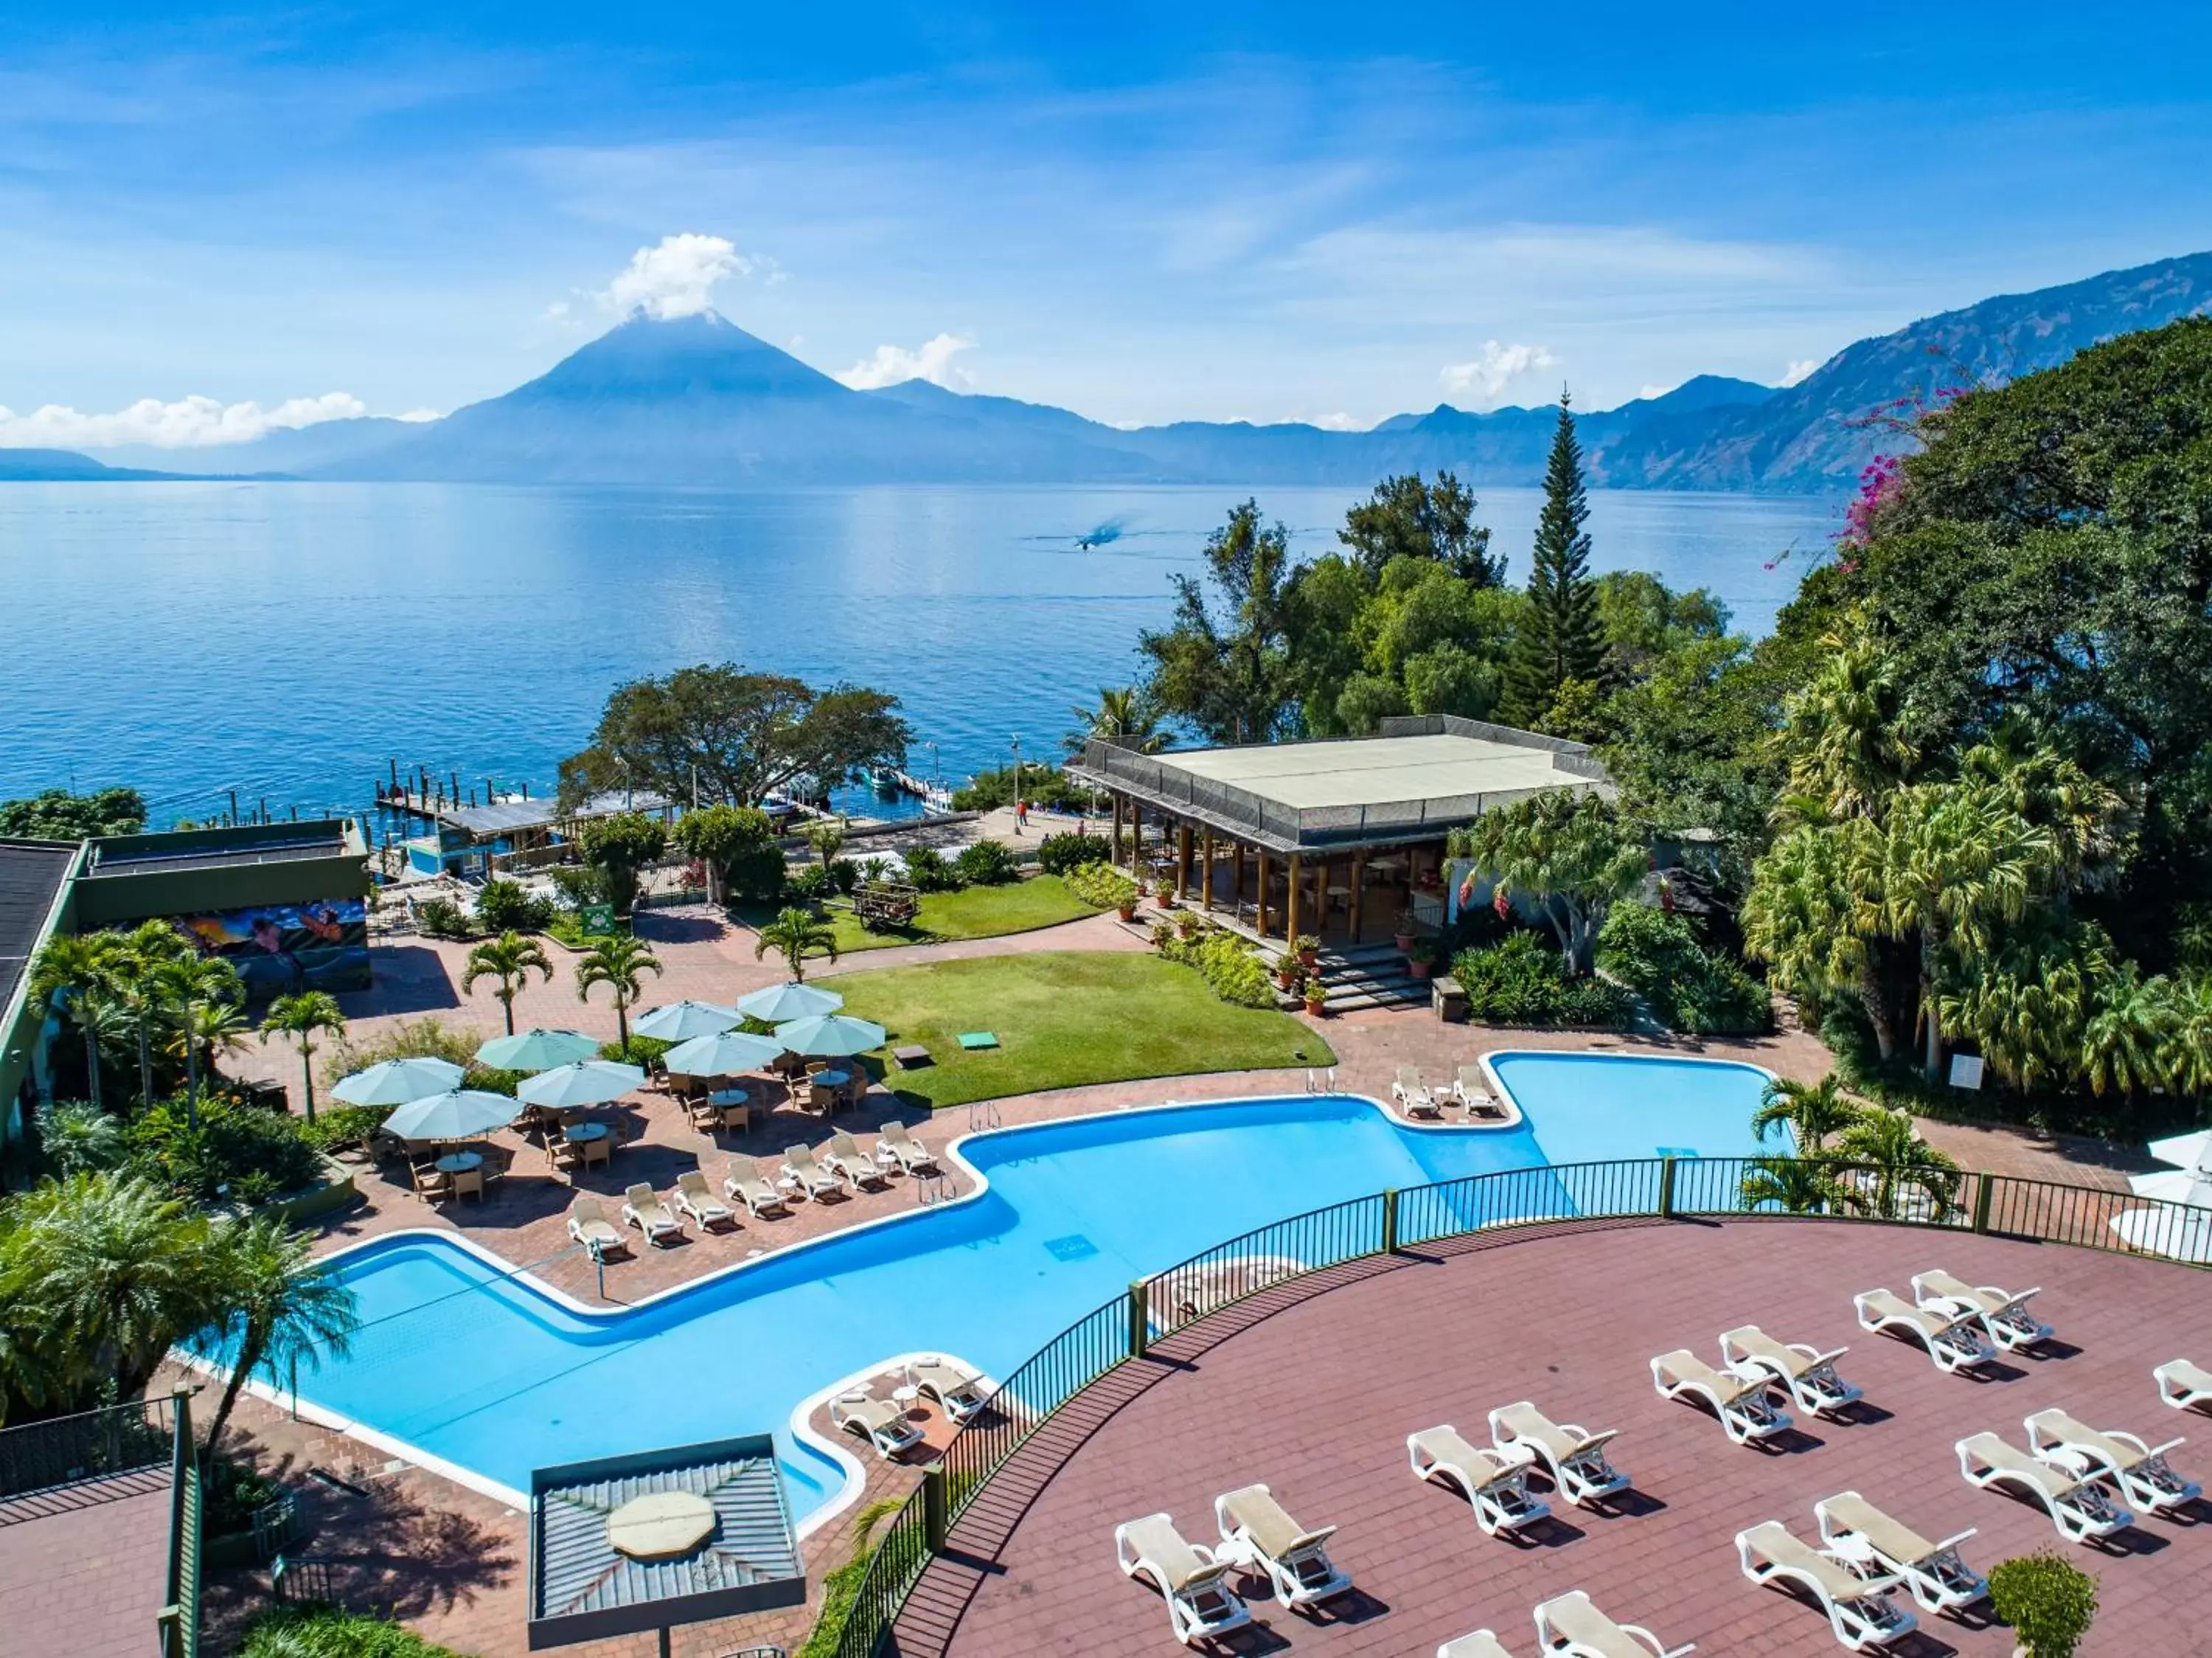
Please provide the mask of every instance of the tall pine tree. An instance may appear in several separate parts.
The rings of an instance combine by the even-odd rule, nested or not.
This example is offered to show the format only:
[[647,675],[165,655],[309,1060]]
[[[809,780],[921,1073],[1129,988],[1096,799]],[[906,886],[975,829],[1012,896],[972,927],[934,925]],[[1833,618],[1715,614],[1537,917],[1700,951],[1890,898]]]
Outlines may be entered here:
[[1588,515],[1582,455],[1567,397],[1564,392],[1546,474],[1546,499],[1535,535],[1527,592],[1530,603],[1516,640],[1508,674],[1506,716],[1523,727],[1541,727],[1569,683],[1581,680],[1595,688],[1604,670],[1605,639],[1598,609],[1596,586],[1589,571],[1589,540],[1584,527]]

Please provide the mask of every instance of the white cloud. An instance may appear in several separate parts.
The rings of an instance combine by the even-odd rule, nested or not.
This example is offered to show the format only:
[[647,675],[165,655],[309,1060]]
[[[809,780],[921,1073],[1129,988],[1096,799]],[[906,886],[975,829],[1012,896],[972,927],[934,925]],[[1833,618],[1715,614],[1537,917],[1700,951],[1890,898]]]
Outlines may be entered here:
[[[352,394],[335,392],[312,398],[293,398],[267,410],[252,401],[226,405],[201,395],[166,403],[147,397],[114,413],[85,413],[63,405],[47,405],[21,416],[0,405],[0,447],[88,449],[142,443],[166,448],[208,448],[250,441],[274,430],[300,428],[332,420],[360,418],[369,412],[363,403]],[[419,411],[402,418],[435,418],[434,411]]]
[[763,263],[740,253],[726,238],[689,232],[665,236],[656,246],[637,249],[627,267],[595,296],[604,307],[624,317],[639,310],[657,320],[670,320],[708,311],[715,287],[732,276],[750,276]]
[[1789,361],[1781,383],[1786,387],[1798,384],[1821,366],[1820,359],[1802,359]]
[[953,358],[961,352],[974,349],[977,342],[971,337],[939,332],[915,350],[892,344],[879,345],[872,357],[860,362],[836,378],[855,390],[877,389],[918,378],[952,389],[974,385],[974,376],[954,364]]
[[1541,345],[1523,344],[1503,344],[1495,339],[1486,341],[1474,360],[1445,366],[1438,375],[1448,392],[1456,394],[1472,393],[1486,402],[1497,402],[1510,382],[1538,370],[1558,366],[1559,359]]

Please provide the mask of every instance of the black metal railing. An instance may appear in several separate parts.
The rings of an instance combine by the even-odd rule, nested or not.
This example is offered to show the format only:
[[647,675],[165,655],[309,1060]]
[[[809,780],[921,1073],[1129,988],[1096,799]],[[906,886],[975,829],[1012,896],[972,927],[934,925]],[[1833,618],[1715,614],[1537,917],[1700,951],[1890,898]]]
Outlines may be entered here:
[[0,1500],[51,1488],[160,1466],[170,1460],[174,1440],[175,1405],[167,1396],[137,1400],[0,1430]]
[[2185,1253],[2173,1244],[2212,1234],[2207,1211],[2116,1192],[1968,1171],[1778,1156],[1743,1158],[1663,1157],[1509,1169],[1352,1199],[1261,1227],[1137,1283],[1063,1332],[1002,1382],[988,1407],[958,1431],[908,1500],[882,1526],[836,1649],[840,1658],[870,1658],[951,1529],[1019,1448],[1096,1384],[1161,1339],[1271,1287],[1367,1258],[1510,1227],[1636,1217],[1713,1216],[1861,1219],[2142,1253],[2109,1223],[2128,1210],[2148,1212],[2130,1231],[2154,1240],[2151,1253]]
[[157,1613],[157,1641],[161,1658],[198,1658],[201,1640],[204,1488],[200,1460],[194,1438],[190,1406],[191,1389],[180,1385],[172,1393],[171,1512],[164,1602]]

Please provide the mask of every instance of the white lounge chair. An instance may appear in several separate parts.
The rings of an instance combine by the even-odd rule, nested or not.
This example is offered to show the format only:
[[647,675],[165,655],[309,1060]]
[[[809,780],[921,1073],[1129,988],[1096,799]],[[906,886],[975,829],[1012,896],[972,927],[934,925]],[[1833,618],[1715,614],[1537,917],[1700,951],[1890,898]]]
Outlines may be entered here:
[[2170,1512],[2191,1503],[2203,1492],[2201,1484],[2178,1473],[2167,1463],[2166,1454],[2186,1442],[2179,1436],[2154,1448],[2138,1436],[2118,1429],[2098,1430],[2081,1423],[2060,1408],[2051,1408],[2032,1414],[2024,1420],[2031,1452],[2040,1460],[2071,1474],[2101,1477],[2117,1484],[2123,1496],[2139,1509],[2153,1513]]
[[782,1172],[796,1182],[805,1197],[815,1201],[840,1192],[840,1184],[835,1173],[817,1161],[811,1148],[801,1143],[787,1148],[782,1166]]
[[1889,1598],[1900,1580],[1893,1575],[1862,1577],[1847,1559],[1811,1547],[1777,1521],[1768,1520],[1736,1534],[1735,1540],[1742,1575],[1757,1585],[1778,1584],[1808,1594],[1824,1612],[1839,1643],[1857,1653],[1889,1645],[1917,1626],[1914,1614]]
[[1974,1286],[1941,1269],[1915,1275],[1911,1281],[1916,1300],[1921,1307],[1939,1312],[1967,1313],[1977,1318],[2000,1348],[2010,1352],[2031,1347],[2051,1338],[2054,1331],[2027,1310],[2027,1303],[2041,1291],[2039,1287],[2013,1293],[1991,1285]]
[[1457,1066],[1455,1079],[1449,1092],[1471,1115],[1495,1111],[1498,1104],[1490,1090],[1483,1069],[1479,1063]]
[[1445,1643],[1437,1649],[1436,1658],[1511,1658],[1511,1655],[1490,1629],[1483,1628]]
[[1792,1417],[1776,1405],[1771,1392],[1776,1384],[1764,1373],[1715,1370],[1687,1350],[1676,1350],[1650,1360],[1656,1393],[1676,1402],[1699,1400],[1716,1416],[1730,1442],[1746,1446],[1765,1440],[1792,1428]]
[[1995,1433],[1982,1432],[1955,1442],[1963,1478],[1981,1489],[2005,1488],[2024,1495],[2044,1506],[2062,1539],[2083,1543],[2108,1537],[2132,1525],[2134,1518],[2096,1479],[2075,1478],[2013,1448]]
[[722,1186],[726,1197],[744,1203],[756,1219],[771,1214],[788,1214],[788,1207],[781,1190],[775,1184],[761,1174],[757,1163],[750,1157],[733,1156],[730,1161]]
[[1996,1353],[1980,1331],[1978,1314],[1946,1314],[1913,1306],[1885,1288],[1862,1293],[1855,1297],[1858,1324],[1871,1332],[1888,1334],[1923,1344],[1938,1368],[1951,1374],[1985,1365],[1995,1360]]
[[595,1259],[610,1248],[627,1247],[627,1240],[616,1226],[607,1219],[600,1202],[591,1197],[579,1197],[573,1204],[567,1222],[567,1232],[573,1240],[583,1246]]
[[1745,1326],[1724,1332],[1719,1339],[1723,1364],[1732,1369],[1765,1374],[1784,1387],[1797,1407],[1809,1415],[1836,1415],[1863,1399],[1863,1390],[1844,1381],[1833,1367],[1847,1348],[1823,1351],[1804,1344],[1784,1344],[1770,1336],[1757,1326]]
[[1434,1094],[1416,1066],[1401,1066],[1396,1069],[1392,1096],[1402,1106],[1407,1116],[1441,1117],[1441,1109]]
[[904,1368],[905,1381],[922,1396],[934,1399],[955,1424],[963,1423],[983,1410],[994,1388],[988,1379],[975,1371],[939,1356],[926,1355],[908,1362]]
[[621,1213],[624,1222],[642,1230],[650,1244],[659,1245],[665,1238],[683,1236],[681,1223],[673,1211],[661,1200],[648,1184],[641,1181],[628,1187]]
[[875,1398],[863,1391],[848,1393],[833,1401],[829,1411],[834,1426],[867,1441],[879,1458],[888,1460],[921,1442],[922,1436],[908,1420],[904,1411],[895,1404]]
[[2162,1400],[2170,1407],[2179,1410],[2212,1411],[2212,1373],[2186,1359],[2174,1359],[2155,1368],[2153,1372]]
[[1167,1513],[1158,1513],[1117,1526],[1115,1535],[1117,1560],[1126,1576],[1146,1579],[1159,1590],[1166,1604],[1176,1639],[1186,1645],[1243,1627],[1250,1622],[1250,1612],[1225,1581],[1232,1563],[1217,1559],[1209,1549],[1184,1540]]
[[1930,1542],[1854,1491],[1845,1491],[1815,1503],[1814,1511],[1823,1539],[1832,1551],[1863,1572],[1871,1565],[1899,1579],[1923,1608],[1934,1613],[1958,1611],[1987,1596],[1987,1580],[1966,1567],[1957,1546],[1977,1533],[1972,1527],[1938,1542]]
[[1609,1466],[1603,1449],[1619,1430],[1593,1434],[1579,1424],[1554,1423],[1529,1401],[1521,1401],[1488,1413],[1494,1443],[1502,1450],[1525,1449],[1546,1469],[1559,1494],[1577,1506],[1598,1503],[1631,1486],[1630,1476]]
[[914,1136],[903,1123],[894,1121],[885,1125],[880,1132],[875,1151],[876,1161],[879,1166],[886,1168],[896,1167],[910,1174],[937,1167],[935,1155]]
[[856,1187],[887,1186],[884,1172],[872,1157],[863,1152],[848,1131],[838,1131],[832,1134],[823,1162],[828,1169],[849,1181]]
[[694,1169],[679,1173],[672,1196],[677,1208],[703,1228],[725,1222],[737,1223],[736,1212],[710,1192],[702,1172]]
[[1421,1480],[1450,1484],[1468,1497],[1479,1527],[1488,1535],[1512,1535],[1550,1514],[1549,1503],[1528,1492],[1526,1476],[1534,1454],[1522,1448],[1505,1452],[1474,1446],[1448,1423],[1407,1436],[1407,1444],[1412,1472]]
[[1693,1643],[1669,1649],[1654,1634],[1640,1625],[1620,1625],[1595,1606],[1585,1592],[1577,1589],[1539,1604],[1533,1612],[1540,1651],[1565,1658],[1681,1658],[1696,1649]]
[[1329,1560],[1325,1545],[1338,1529],[1334,1525],[1311,1531],[1300,1527],[1277,1501],[1266,1484],[1256,1484],[1217,1496],[1215,1515],[1221,1541],[1216,1557],[1268,1578],[1276,1601],[1288,1611],[1315,1605],[1352,1589],[1352,1579]]

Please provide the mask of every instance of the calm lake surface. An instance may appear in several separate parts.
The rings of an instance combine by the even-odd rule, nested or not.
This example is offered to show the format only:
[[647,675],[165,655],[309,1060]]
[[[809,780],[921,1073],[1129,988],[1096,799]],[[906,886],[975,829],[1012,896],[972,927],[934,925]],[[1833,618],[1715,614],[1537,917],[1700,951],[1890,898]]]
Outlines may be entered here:
[[[550,789],[559,759],[582,746],[609,689],[623,679],[726,659],[824,682],[841,679],[896,693],[920,738],[909,769],[954,780],[1005,761],[1018,735],[1025,757],[1057,754],[1074,704],[1136,676],[1135,635],[1170,614],[1169,574],[1194,567],[1205,537],[1247,493],[1290,527],[1298,552],[1325,552],[1357,491],[1216,488],[882,488],[741,493],[625,489],[213,483],[0,485],[0,586],[8,641],[0,653],[0,795],[127,782],[149,793],[157,822],[219,810],[234,788],[246,808],[363,810],[389,763]],[[1746,631],[1763,632],[1841,520],[1829,500],[1601,491],[1590,497],[1596,566],[1653,569],[1673,586],[1713,588]],[[1540,491],[1480,491],[1481,517],[1523,580]],[[1077,538],[1103,527],[1113,539],[1084,550]]]

